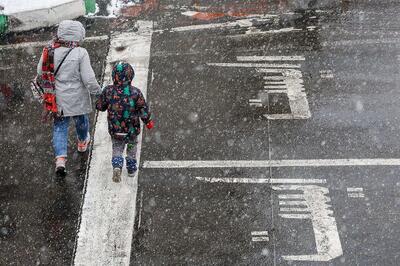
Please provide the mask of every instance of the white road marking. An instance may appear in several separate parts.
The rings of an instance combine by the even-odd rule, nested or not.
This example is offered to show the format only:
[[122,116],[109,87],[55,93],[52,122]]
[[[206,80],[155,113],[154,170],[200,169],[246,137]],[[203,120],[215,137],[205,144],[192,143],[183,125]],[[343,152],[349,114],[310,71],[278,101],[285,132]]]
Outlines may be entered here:
[[287,207],[281,207],[280,210],[280,212],[292,212],[290,213],[297,212],[310,212],[310,209],[305,207],[305,208],[288,207]]
[[279,203],[279,205],[290,206],[305,205],[306,205],[306,202],[304,201],[293,201],[295,200],[286,201],[280,200]]
[[234,67],[253,68],[263,68],[282,69],[298,68],[302,67],[298,64],[275,64],[257,63],[208,63],[206,64],[210,66],[227,67]]
[[248,30],[243,34],[228,35],[225,37],[231,38],[235,38],[235,39],[239,38],[243,38],[256,35],[279,34],[282,33],[295,32],[299,32],[304,30],[302,29],[292,27],[276,29],[268,30],[263,30],[259,28],[253,27],[248,27]]
[[363,192],[363,188],[361,188],[349,187],[348,189],[347,187],[347,192]]
[[279,194],[278,197],[280,199],[304,199],[303,195],[301,194]]
[[[15,44],[3,45],[0,46],[0,50],[18,49],[25,48],[41,47],[46,45],[50,42],[48,41],[45,41],[41,42],[27,42]],[[104,35],[100,36],[89,37],[85,38],[84,42],[91,42],[108,40],[110,36]]]
[[400,159],[392,158],[374,158],[376,159],[368,158],[363,159],[323,159],[277,160],[217,160],[203,161],[199,160],[171,161],[145,161],[143,165],[144,168],[258,168],[281,167],[326,167],[359,166],[400,166]]
[[348,193],[348,197],[351,198],[363,198],[365,197],[364,193]]
[[237,60],[240,61],[304,61],[306,57],[302,56],[237,56]]
[[[111,179],[112,172],[111,159],[111,143],[107,127],[107,115],[104,111],[98,115],[94,140],[92,157],[85,186],[86,190],[84,197],[79,231],[75,251],[74,265],[129,265],[130,261],[132,235],[136,208],[138,173],[133,178],[128,177],[124,169],[121,184],[113,183]],[[126,33],[118,33],[112,37],[110,50],[107,59],[104,84],[110,84],[112,62],[124,60],[132,64],[135,70],[134,85],[141,89],[146,96],[152,32],[152,22],[140,22],[138,32]],[[137,159],[139,164],[142,139],[142,135],[139,136]],[[122,45],[128,48],[119,52],[115,48]]]
[[287,219],[310,219],[312,218],[311,214],[295,213],[293,214],[279,214],[280,217]]
[[[282,80],[281,84],[285,85],[286,91],[279,92],[277,91],[265,93],[286,93],[288,97],[291,113],[287,114],[271,114],[263,115],[268,119],[274,120],[283,119],[307,119],[311,117],[311,114],[307,98],[303,84],[302,74],[300,70],[290,69],[291,68],[295,68],[287,64],[282,64],[278,67],[274,69],[263,68],[260,63],[257,64],[253,63],[253,67],[257,68],[256,71],[260,73],[266,73],[265,80],[271,80],[271,78],[278,80]],[[300,56],[244,56],[238,57],[238,61],[265,61],[269,62],[278,61],[304,61],[306,57]],[[269,88],[276,89],[267,83],[264,88]],[[270,74],[279,74],[274,76]],[[300,69],[300,65],[295,65],[299,67]]]
[[351,187],[347,188],[348,197],[351,198],[364,198],[365,196],[363,192],[363,188],[362,188]]
[[251,184],[249,183],[256,184],[322,184],[326,183],[326,179],[280,179],[258,178],[219,178],[199,177],[195,177],[197,180],[212,183],[246,183]]
[[399,45],[400,43],[400,38],[378,38],[374,39],[361,39],[349,40],[331,41],[323,42],[320,44],[324,47],[331,46],[329,47],[342,46],[348,46],[357,47],[361,45],[375,45],[392,44]]
[[168,30],[161,30],[162,32],[169,31],[174,32],[178,32],[195,31],[200,30],[215,29],[230,28],[241,27],[246,28],[251,27],[256,23],[265,22],[270,21],[273,17],[274,19],[275,15],[266,15],[264,16],[260,16],[251,18],[241,19],[235,21],[229,22],[216,23],[202,24],[185,26],[172,28]]
[[[284,194],[286,199],[291,195],[300,196],[289,192],[302,192],[301,197],[305,203],[304,208],[296,207],[280,207],[280,211],[279,216],[288,219],[311,219],[315,238],[317,253],[309,255],[283,255],[283,259],[291,261],[329,261],[343,255],[343,252],[336,223],[330,203],[329,193],[328,189],[319,185],[305,183],[305,179],[297,179],[302,181],[298,184],[294,184],[294,179],[270,179],[277,183],[282,181],[288,183],[283,185],[273,185],[272,189]],[[233,178],[209,178],[195,177],[199,180],[212,183],[218,182],[233,183],[267,183],[268,179]],[[321,180],[320,184],[326,182],[326,180]],[[263,180],[265,182],[257,182]]]
[[[343,255],[343,252],[335,219],[329,203],[332,200],[326,195],[330,192],[327,188],[316,185],[280,185],[271,187],[275,190],[286,193],[289,191],[301,191],[303,192],[302,196],[305,201],[306,208],[280,208],[280,212],[293,212],[289,214],[283,213],[278,214],[280,217],[288,219],[311,219],[313,227],[315,238],[317,254],[307,255],[288,255],[282,256],[285,260],[294,261],[329,261],[342,255]],[[296,212],[309,212],[309,214],[300,214]],[[287,196],[291,194],[283,194]]]
[[320,70],[320,74],[321,78],[327,79],[331,79],[334,78],[334,75],[332,70]]
[[268,242],[269,240],[269,232],[267,231],[253,231],[252,233],[251,231],[252,241],[255,242]]
[[267,231],[255,231],[251,232],[251,235],[254,236],[268,236],[269,234],[269,232]]
[[[303,85],[302,74],[300,70],[290,69],[282,70],[283,79],[287,87],[287,93],[291,114],[269,114],[264,116],[269,119],[307,119],[311,117],[311,113],[310,111],[306,93]],[[265,73],[272,73],[267,69],[261,69],[257,71]]]
[[[263,89],[273,89],[273,91],[261,91],[261,93],[274,93],[287,94],[290,108],[290,113],[282,114],[266,114],[263,116],[270,120],[291,119],[307,119],[311,117],[311,114],[303,83],[302,72],[298,69],[302,66],[299,64],[286,64],[288,63],[271,64],[271,62],[299,61],[303,61],[306,59],[302,56],[238,56],[237,59],[240,63],[206,63],[210,66],[225,67],[236,67],[255,68],[257,72],[267,74],[263,77],[266,81]],[[261,98],[256,104],[253,98],[249,104],[252,106],[262,107]],[[278,91],[280,87],[276,88],[276,86],[285,86],[286,91]],[[277,80],[282,82],[267,82],[268,80],[277,81]]]
[[252,237],[252,241],[255,242],[267,242],[269,241],[269,237],[267,236],[260,236],[256,237]]
[[289,92],[285,89],[271,89],[269,90],[265,90],[265,93],[274,94],[286,94]]
[[249,99],[249,105],[255,107],[262,107],[263,105],[261,99]]
[[283,82],[284,80],[283,76],[264,76],[263,78],[264,80],[273,81],[279,81]]

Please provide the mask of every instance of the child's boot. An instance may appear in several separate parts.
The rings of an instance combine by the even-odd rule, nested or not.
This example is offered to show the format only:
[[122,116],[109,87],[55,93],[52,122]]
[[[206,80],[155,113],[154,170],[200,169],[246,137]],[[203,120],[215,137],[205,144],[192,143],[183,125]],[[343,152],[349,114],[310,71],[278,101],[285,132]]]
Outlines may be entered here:
[[135,174],[137,170],[137,161],[134,159],[126,157],[126,162],[127,166],[128,176],[133,177]]
[[123,157],[119,156],[116,156],[112,158],[113,174],[112,180],[117,183],[121,181],[121,175],[123,164]]
[[121,170],[123,169],[119,168],[114,168],[113,171],[113,176],[112,178],[113,182],[118,183],[121,181]]

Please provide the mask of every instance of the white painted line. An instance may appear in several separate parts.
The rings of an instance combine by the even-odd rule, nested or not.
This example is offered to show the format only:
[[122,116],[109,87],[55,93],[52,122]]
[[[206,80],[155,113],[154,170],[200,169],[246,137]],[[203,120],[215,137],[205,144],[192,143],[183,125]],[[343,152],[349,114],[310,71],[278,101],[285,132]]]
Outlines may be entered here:
[[361,45],[375,45],[392,44],[399,45],[400,43],[400,38],[377,38],[375,39],[364,39],[346,40],[323,42],[320,44],[324,47],[331,46],[329,47],[342,46],[348,46],[357,47]]
[[144,168],[219,168],[258,168],[281,167],[331,167],[354,166],[400,166],[400,159],[390,158],[385,159],[381,158],[373,159],[369,158],[363,159],[321,159],[287,160],[228,160],[198,161],[194,160],[192,161],[188,160],[182,161],[145,161],[143,165]]
[[294,214],[281,214],[280,212],[279,216],[286,219],[310,219],[312,218],[311,214],[296,213]]
[[288,113],[290,114],[277,114],[265,115],[263,116],[270,120],[294,120],[307,119],[310,117],[307,115],[295,115]]
[[291,27],[284,28],[278,29],[268,30],[264,30],[254,27],[248,27],[248,30],[243,34],[229,35],[225,36],[228,38],[232,38],[236,39],[239,38],[243,38],[252,36],[257,35],[261,35],[276,34],[294,32],[299,32],[304,30],[302,29]]
[[350,198],[363,198],[365,197],[364,193],[349,193],[348,196]]
[[[263,78],[264,80],[273,81],[279,81],[283,82],[284,81],[284,77],[281,75],[279,76],[264,76]],[[262,71],[257,71],[260,72]]]
[[214,29],[231,28],[240,27],[247,28],[253,26],[254,21],[255,22],[265,22],[270,20],[271,19],[270,15],[265,17],[255,18],[242,19],[231,22],[216,23],[202,24],[185,26],[172,28],[168,30],[162,30],[162,32],[168,31],[173,32],[181,32],[192,31],[203,30]]
[[[41,42],[27,42],[15,44],[3,45],[0,46],[0,50],[16,49],[27,48],[41,47],[46,45],[50,42],[48,41],[45,41]],[[89,37],[85,38],[84,42],[104,41],[109,39],[109,36],[105,35],[101,35],[103,36],[99,36]]]
[[251,232],[251,235],[254,236],[268,236],[269,234],[269,232],[267,231],[255,231]]
[[234,67],[253,68],[266,68],[279,69],[283,69],[300,68],[301,66],[297,64],[275,64],[255,63],[208,63],[206,64],[210,66],[225,67]]
[[261,107],[263,106],[262,101],[261,99],[249,99],[249,105],[253,107]]
[[273,94],[287,94],[287,90],[283,89],[273,89],[269,90],[265,90],[264,92],[266,93]]
[[280,200],[279,203],[279,205],[290,206],[305,205],[305,206],[307,205],[305,201],[296,201],[292,200],[288,201]]
[[256,237],[252,237],[252,241],[255,242],[267,242],[269,241],[269,237],[267,236],[260,236]]
[[[281,68],[277,68],[273,69],[269,68],[258,68],[255,70],[259,73],[262,73],[273,74],[275,75],[270,75],[265,77],[265,79],[273,78],[274,77],[278,77],[284,80],[284,74],[283,69],[285,69],[283,64],[283,67]],[[300,65],[295,65],[298,66],[300,69]],[[244,64],[242,63],[237,63],[240,64]],[[298,76],[301,77],[302,75]],[[255,64],[254,62],[253,64]]]
[[332,70],[320,70],[320,74],[321,78],[330,79],[334,78],[334,75]]
[[216,178],[200,177],[196,177],[197,180],[212,183],[236,183],[269,184],[322,184],[326,183],[326,179],[278,179],[256,178]]
[[237,56],[237,60],[240,61],[304,61],[306,57],[302,56]]
[[[136,208],[136,201],[138,181],[138,171],[134,177],[128,177],[124,168],[121,184],[112,182],[111,149],[111,141],[108,133],[107,118],[107,112],[101,112],[98,116],[94,138],[92,157],[85,186],[86,189],[75,250],[74,265],[130,265],[131,247]],[[148,72],[152,31],[152,22],[139,22],[139,28],[138,32],[119,33],[112,37],[110,50],[107,59],[104,84],[111,84],[111,62],[124,60],[132,64],[135,70],[134,85],[141,89],[145,96],[147,91]],[[139,136],[137,159],[139,164],[142,139],[142,135]],[[115,50],[122,44],[128,48],[122,51]]]
[[303,208],[289,207],[281,207],[280,210],[280,212],[310,212],[310,209],[307,207]]
[[347,188],[347,192],[363,192],[363,188],[349,187]]
[[304,199],[304,195],[302,194],[279,194],[278,197],[280,199]]

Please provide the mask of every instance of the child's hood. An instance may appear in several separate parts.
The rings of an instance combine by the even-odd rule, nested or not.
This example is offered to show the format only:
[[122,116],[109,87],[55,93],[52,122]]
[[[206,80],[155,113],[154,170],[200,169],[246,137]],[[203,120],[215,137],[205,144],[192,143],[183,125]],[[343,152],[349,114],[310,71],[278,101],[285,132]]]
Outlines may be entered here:
[[114,85],[121,86],[130,85],[133,79],[135,74],[133,68],[129,63],[123,62],[119,62],[114,65],[112,73],[112,77]]

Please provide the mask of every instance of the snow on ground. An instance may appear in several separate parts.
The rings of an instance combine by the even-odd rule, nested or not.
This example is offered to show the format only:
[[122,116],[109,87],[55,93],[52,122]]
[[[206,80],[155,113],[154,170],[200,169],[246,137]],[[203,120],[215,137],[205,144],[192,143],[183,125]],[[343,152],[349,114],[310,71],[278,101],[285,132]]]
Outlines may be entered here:
[[4,14],[8,15],[10,14],[23,12],[28,11],[41,9],[45,9],[61,5],[72,2],[80,1],[82,0],[18,0],[18,4],[15,3],[15,0],[0,0],[0,6],[4,6]]
[[144,1],[139,0],[135,0],[127,2],[128,1],[118,0],[111,0],[110,3],[107,8],[108,14],[109,14],[108,17],[115,17],[119,15],[120,13],[120,9],[123,7],[131,6],[139,4],[140,4]]

